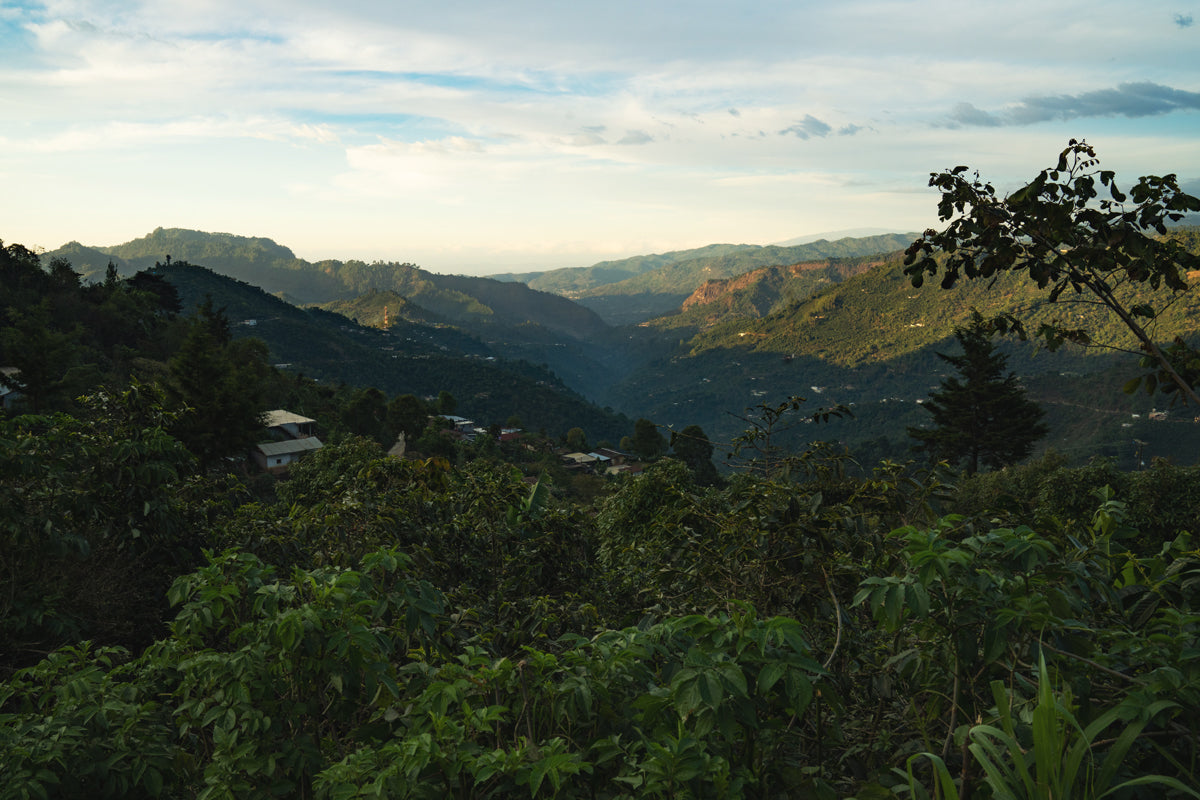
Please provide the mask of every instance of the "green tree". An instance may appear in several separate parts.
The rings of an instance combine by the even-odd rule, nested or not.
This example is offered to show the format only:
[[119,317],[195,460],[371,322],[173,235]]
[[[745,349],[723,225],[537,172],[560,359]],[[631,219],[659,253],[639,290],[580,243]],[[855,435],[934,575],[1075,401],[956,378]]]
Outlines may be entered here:
[[388,403],[386,413],[388,426],[393,437],[404,436],[407,443],[411,443],[420,437],[428,422],[429,411],[426,405],[413,394],[404,394],[394,398]]
[[198,550],[199,535],[192,517],[195,484],[185,480],[193,465],[190,453],[163,429],[169,418],[162,413],[161,398],[151,387],[136,385],[116,396],[103,392],[81,399],[85,420],[61,414],[0,420],[0,675],[16,664],[31,662],[53,647],[88,638],[99,644],[144,645],[160,634],[166,587],[182,567],[190,568],[190,553]]
[[453,395],[447,390],[443,390],[439,392],[436,403],[436,409],[439,414],[446,415],[453,415],[457,409],[457,402]]
[[239,453],[249,448],[260,434],[266,378],[270,369],[265,344],[256,339],[233,340],[224,310],[214,309],[210,297],[199,308],[192,320],[185,340],[170,362],[170,396],[186,408],[171,430],[205,466],[211,466],[221,458]]
[[1041,421],[1043,412],[1026,394],[1013,373],[1004,374],[1008,358],[996,350],[990,338],[993,329],[978,311],[973,310],[970,325],[955,328],[955,337],[964,351],[961,355],[936,354],[958,371],[958,376],[948,377],[923,406],[932,415],[934,428],[908,428],[909,436],[919,441],[918,448],[934,458],[966,463],[967,473],[974,474],[983,466],[997,468],[1020,461],[1030,455],[1034,444],[1049,431]]
[[567,446],[577,451],[582,451],[588,449],[588,440],[582,428],[578,427],[573,427],[566,433],[566,442]]
[[25,398],[30,409],[34,414],[59,404],[70,395],[69,369],[79,356],[74,334],[55,330],[52,323],[48,300],[23,311],[15,308],[7,310],[12,326],[0,329],[0,353],[6,365],[18,368],[14,382]]
[[658,430],[657,426],[651,421],[640,417],[635,423],[635,430],[631,441],[632,449],[637,456],[644,460],[652,460],[658,458],[666,451],[667,441]]
[[711,486],[720,483],[720,477],[712,461],[713,446],[701,427],[693,424],[686,427],[680,431],[672,433],[670,444],[675,456],[687,465],[698,485]]
[[390,444],[391,437],[388,422],[387,398],[378,388],[369,387],[357,391],[344,408],[342,414],[342,422],[351,433],[372,439],[382,444]]
[[[1101,170],[1093,147],[1072,139],[1054,167],[1042,170],[1033,181],[1003,198],[966,165],[931,175],[929,185],[943,193],[938,206],[939,219],[950,223],[943,231],[929,230],[906,250],[905,269],[915,287],[941,272],[941,288],[950,289],[961,277],[993,280],[1002,272],[1025,273],[1042,289],[1048,289],[1047,302],[1055,303],[1065,294],[1108,307],[1135,337],[1137,345],[1157,371],[1148,387],[1180,392],[1188,402],[1200,405],[1200,398],[1177,367],[1194,360],[1195,353],[1182,346],[1165,353],[1146,328],[1159,311],[1129,287],[1164,288],[1175,294],[1188,290],[1187,272],[1200,269],[1200,257],[1173,238],[1163,238],[1167,223],[1181,220],[1187,212],[1200,212],[1200,198],[1181,192],[1175,175],[1142,177],[1127,195],[1118,189],[1113,171]],[[1095,344],[1088,332],[1054,322],[1042,325],[1036,333],[1054,348],[1067,341],[1085,345]],[[1024,337],[1021,321],[1008,316],[1004,321]],[[1100,197],[1100,186],[1109,196]]]

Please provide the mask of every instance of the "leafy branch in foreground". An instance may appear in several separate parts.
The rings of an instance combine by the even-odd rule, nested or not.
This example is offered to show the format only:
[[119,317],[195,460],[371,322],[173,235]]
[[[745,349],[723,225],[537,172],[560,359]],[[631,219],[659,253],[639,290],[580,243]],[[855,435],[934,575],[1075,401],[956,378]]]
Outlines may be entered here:
[[[812,453],[790,454],[779,443],[779,439],[797,424],[803,423],[828,422],[831,418],[852,417],[852,413],[848,407],[841,405],[829,408],[820,408],[803,417],[793,415],[808,401],[803,397],[792,395],[782,402],[774,405],[763,403],[748,409],[745,415],[729,413],[748,426],[740,435],[734,438],[727,459],[737,462],[742,469],[768,476],[788,472]],[[745,450],[753,454],[747,457],[742,455]]]
[[[1166,787],[1200,799],[1200,794],[1176,778],[1163,775],[1144,775],[1115,783],[1121,764],[1152,716],[1176,704],[1162,699],[1125,725],[1118,735],[1108,740],[1108,752],[1097,765],[1095,753],[1101,735],[1123,720],[1121,707],[1104,712],[1084,728],[1069,708],[1071,698],[1068,688],[1056,694],[1049,679],[1044,655],[1039,653],[1037,703],[1031,712],[1028,733],[1033,746],[1025,748],[1014,715],[1013,703],[1003,681],[991,681],[998,719],[997,724],[977,724],[969,729],[969,750],[982,770],[993,797],[1003,800],[1068,800],[1073,797],[1102,798],[1136,786]],[[959,790],[942,758],[925,752],[908,758],[906,776],[913,798],[929,796],[913,775],[914,762],[925,756],[933,764],[936,783],[947,800],[959,800]]]
[[[1176,367],[1178,360],[1163,352],[1146,327],[1159,313],[1153,305],[1129,297],[1127,287],[1165,288],[1176,294],[1188,291],[1187,272],[1200,269],[1200,257],[1187,251],[1179,241],[1152,236],[1166,234],[1166,222],[1180,222],[1186,213],[1200,211],[1200,199],[1182,191],[1174,174],[1141,177],[1127,194],[1118,189],[1113,171],[1101,170],[1094,149],[1084,141],[1071,140],[1053,168],[1043,169],[1033,181],[1002,199],[993,187],[963,165],[931,176],[928,184],[942,193],[938,206],[939,219],[951,223],[942,231],[928,230],[905,251],[905,271],[916,288],[940,272],[942,289],[952,288],[959,279],[994,279],[1004,272],[1026,272],[1040,289],[1049,289],[1048,302],[1056,303],[1067,290],[1108,307],[1127,327],[1160,375],[1155,384],[1171,383],[1189,403],[1200,405],[1200,397]],[[1087,334],[1055,323],[1041,328],[1037,334],[1053,349],[1065,341],[1087,342]],[[1008,320],[1020,336],[1026,335],[1018,320]]]

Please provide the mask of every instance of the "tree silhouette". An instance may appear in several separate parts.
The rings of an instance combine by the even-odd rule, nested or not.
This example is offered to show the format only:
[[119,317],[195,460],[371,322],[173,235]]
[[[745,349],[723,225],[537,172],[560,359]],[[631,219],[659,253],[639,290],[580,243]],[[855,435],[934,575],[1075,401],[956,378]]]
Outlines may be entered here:
[[[938,205],[939,219],[950,224],[942,231],[931,229],[906,249],[904,270],[916,288],[927,278],[941,275],[940,286],[948,290],[962,278],[993,281],[1000,272],[1023,273],[1041,289],[1048,289],[1047,302],[1054,303],[1064,296],[1106,306],[1133,335],[1151,373],[1128,385],[1132,392],[1143,379],[1148,389],[1176,393],[1190,403],[1200,406],[1200,397],[1190,382],[1197,377],[1197,353],[1180,339],[1166,350],[1153,339],[1153,322],[1160,310],[1189,289],[1188,273],[1200,269],[1200,256],[1166,236],[1167,224],[1182,221],[1188,212],[1200,212],[1200,198],[1182,192],[1176,175],[1144,176],[1126,194],[1117,188],[1114,172],[1100,169],[1095,150],[1085,142],[1072,139],[1054,167],[1042,170],[1033,181],[1004,197],[965,165],[931,175],[929,185],[943,193]],[[1097,344],[1086,330],[1068,328],[1058,320],[1040,326],[1035,333],[1053,350],[1066,341],[1090,347]],[[1164,288],[1172,292],[1165,302],[1145,302],[1145,293],[1130,295],[1128,287]],[[1026,334],[1022,321],[1006,314],[1003,323],[1024,338]]]
[[701,426],[692,424],[677,432],[672,433],[670,444],[675,456],[687,465],[698,485],[711,486],[719,484],[721,479],[712,460],[713,446]]
[[260,434],[265,382],[270,370],[266,345],[258,339],[234,340],[223,309],[214,309],[211,298],[207,298],[190,322],[189,330],[181,346],[169,363],[169,396],[187,410],[180,415],[171,432],[184,443],[205,467],[213,466],[223,457],[239,454],[249,448]]
[[666,450],[668,443],[653,422],[647,419],[639,418],[635,423],[635,431],[631,441],[632,450],[641,460],[653,460],[661,456]]
[[1031,454],[1034,444],[1049,431],[1041,421],[1044,412],[1029,399],[1013,373],[1004,374],[1008,357],[996,351],[990,339],[993,328],[973,309],[970,324],[955,329],[955,337],[964,351],[956,356],[937,353],[938,357],[955,367],[959,375],[947,378],[923,406],[933,417],[933,428],[908,428],[908,435],[918,441],[917,449],[926,452],[933,458],[959,463],[965,461],[967,473],[974,474],[983,466],[996,469],[1019,461]]

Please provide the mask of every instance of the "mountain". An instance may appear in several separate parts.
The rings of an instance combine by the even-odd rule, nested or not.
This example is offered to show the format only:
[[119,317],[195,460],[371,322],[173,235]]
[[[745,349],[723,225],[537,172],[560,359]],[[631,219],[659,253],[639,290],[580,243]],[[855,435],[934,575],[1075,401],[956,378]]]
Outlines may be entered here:
[[[901,253],[882,258],[862,260],[841,274],[827,274],[830,266],[847,269],[847,262],[832,261],[763,269],[736,278],[710,282],[689,296],[682,310],[641,324],[639,333],[660,346],[659,355],[611,387],[603,402],[675,427],[699,423],[714,441],[728,441],[747,427],[746,409],[781,402],[790,395],[809,397],[809,410],[841,404],[851,407],[855,416],[818,427],[798,426],[792,445],[802,448],[811,439],[837,439],[853,444],[869,463],[876,457],[904,458],[907,448],[905,428],[929,421],[919,405],[948,373],[935,353],[953,351],[953,326],[963,324],[974,306],[988,316],[1010,311],[1023,318],[1030,330],[1057,317],[1091,331],[1099,343],[1129,344],[1124,327],[1092,304],[1042,302],[1045,294],[1010,275],[993,283],[964,281],[948,292],[932,284],[915,290],[904,275]],[[1192,463],[1200,443],[1200,429],[1188,414],[1150,425],[1147,414],[1163,397],[1123,394],[1123,383],[1140,372],[1136,356],[1102,348],[1041,351],[1033,344],[1004,339],[1000,345],[1036,400],[1046,408],[1053,433],[1046,442],[1078,460],[1100,453],[1121,459],[1131,458],[1130,440],[1150,441],[1144,452]],[[1200,331],[1200,298],[1189,293],[1158,315],[1159,330],[1195,337]]]
[[458,399],[459,413],[483,423],[502,422],[516,414],[528,428],[562,436],[571,427],[582,427],[592,440],[616,440],[632,431],[632,421],[588,402],[542,365],[502,358],[481,341],[451,327],[399,320],[386,331],[362,326],[344,316],[322,308],[298,308],[250,284],[228,278],[206,268],[175,260],[154,270],[177,288],[186,312],[208,297],[227,315],[236,336],[251,336],[267,342],[273,362],[325,382],[377,387],[389,395],[408,393],[430,397],[445,389]]
[[297,258],[291,250],[267,238],[178,229],[158,228],[146,236],[117,246],[87,247],[75,242],[46,254],[47,259],[63,254],[87,280],[103,275],[111,259],[125,275],[171,260],[200,264],[219,274],[257,286],[269,293],[289,297],[303,304],[316,304],[348,299],[371,290],[393,291],[454,323],[522,325],[532,323],[573,335],[595,335],[608,326],[597,316],[557,295],[530,289],[522,284],[506,283],[487,278],[433,274],[408,263],[325,260],[314,264]]
[[676,314],[663,317],[650,323],[659,328],[691,327],[701,329],[735,319],[763,317],[794,301],[814,294],[846,279],[881,265],[885,261],[877,256],[856,259],[828,260],[762,268],[732,278],[708,280],[684,300]]
[[438,275],[406,263],[325,260],[314,264],[297,258],[291,250],[266,238],[159,228],[141,239],[110,247],[86,247],[74,242],[45,256],[46,260],[62,254],[89,280],[101,279],[110,260],[126,275],[171,260],[201,265],[221,275],[250,284],[299,306],[350,302],[364,294],[389,292],[413,304],[443,324],[459,327],[464,334],[486,341],[495,356],[541,364],[565,377],[577,390],[593,394],[617,378],[626,365],[612,348],[610,327],[596,313],[558,295],[534,290],[522,284],[477,277]]
[[785,247],[806,244],[823,240],[839,240],[849,238],[859,238],[883,235],[890,233],[887,229],[863,227],[861,228],[850,228],[796,237],[786,240],[772,243],[772,244]]
[[364,326],[385,329],[402,322],[445,326],[447,322],[446,318],[425,309],[392,290],[381,291],[373,289],[352,299],[335,301],[319,304],[320,308],[345,316]]
[[762,267],[788,265],[819,260],[872,256],[904,249],[917,234],[888,234],[857,239],[847,238],[832,242],[825,240],[789,247],[772,246],[718,245],[698,251],[682,251],[654,267],[620,280],[569,293],[579,304],[593,310],[611,324],[634,324],[674,310],[694,291],[707,281],[733,277]]
[[712,257],[720,257],[733,253],[760,249],[757,245],[712,244],[704,247],[658,254],[643,255],[617,260],[599,262],[589,267],[555,269],[542,272],[524,273],[502,273],[491,276],[497,280],[521,282],[533,288],[569,297],[576,296],[583,291],[600,286],[614,283],[684,261]]

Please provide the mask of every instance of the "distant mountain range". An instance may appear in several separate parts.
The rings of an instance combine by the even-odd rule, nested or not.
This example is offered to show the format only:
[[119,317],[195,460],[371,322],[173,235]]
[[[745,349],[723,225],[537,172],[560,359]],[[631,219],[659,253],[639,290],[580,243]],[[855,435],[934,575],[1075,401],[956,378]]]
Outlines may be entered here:
[[216,273],[240,280],[301,305],[350,299],[371,290],[393,292],[453,322],[519,325],[536,324],[567,332],[597,332],[607,327],[595,314],[553,294],[538,292],[520,284],[505,283],[487,278],[439,275],[407,263],[328,260],[312,263],[297,258],[291,250],[268,239],[160,227],[145,237],[115,246],[89,247],[74,242],[45,255],[66,257],[87,278],[102,276],[111,260],[122,274],[129,274],[172,259],[202,265]]
[[[745,427],[745,410],[794,395],[808,396],[815,406],[852,404],[856,418],[795,435],[852,442],[870,457],[902,457],[906,449],[905,427],[926,421],[919,404],[946,374],[935,352],[953,349],[952,332],[976,306],[988,314],[1012,310],[1031,324],[1064,315],[1102,337],[1120,337],[1124,331],[1092,306],[1064,303],[1043,307],[1040,294],[1017,282],[963,282],[950,293],[931,285],[915,290],[902,273],[901,251],[916,234],[892,234],[783,246],[713,244],[704,248],[606,262],[580,269],[487,278],[435,275],[410,264],[327,261],[309,264],[269,239],[158,229],[145,238],[114,247],[90,248],[74,243],[47,255],[63,255],[88,277],[98,278],[111,259],[126,273],[172,258],[211,267],[213,271],[178,273],[213,276],[190,293],[211,292],[243,318],[262,317],[248,333],[270,339],[273,354],[333,379],[399,387],[396,369],[410,370],[423,386],[441,385],[494,408],[551,390],[569,398],[567,406],[595,427],[611,430],[613,417],[597,405],[676,427],[699,423],[714,441],[728,441]],[[1013,368],[1048,411],[1054,432],[1049,443],[1078,459],[1099,453],[1126,459],[1130,437],[1149,443],[1142,452],[1183,459],[1200,446],[1200,426],[1147,426],[1145,414],[1160,398],[1124,395],[1119,388],[1137,370],[1133,357],[1069,349],[1040,355],[1032,345],[1004,341]],[[1165,336],[1200,332],[1200,305],[1188,297],[1174,304],[1156,323]],[[319,307],[288,312],[240,307],[237,293],[214,280],[219,272],[256,287],[255,304],[290,302]],[[337,323],[303,333],[288,333],[292,313]],[[1200,248],[1200,230],[1172,230],[1189,248]],[[507,279],[524,277],[541,289]],[[608,435],[586,430],[592,441]],[[581,411],[583,397],[596,405]]]
[[[653,419],[700,425],[716,440],[726,440],[746,427],[738,412],[794,394],[809,398],[811,409],[843,404],[853,407],[854,418],[796,432],[796,447],[816,438],[835,438],[863,448],[869,464],[874,456],[902,457],[906,449],[905,428],[929,421],[920,404],[948,373],[936,352],[954,352],[953,328],[965,323],[973,306],[986,314],[1015,313],[1032,329],[1057,317],[1092,332],[1096,340],[1129,347],[1129,336],[1121,324],[1092,303],[1044,303],[1044,293],[1013,275],[995,281],[964,281],[948,292],[932,284],[915,290],[903,273],[902,252],[881,257],[824,261],[755,270],[735,278],[708,282],[687,298],[679,311],[642,324],[644,335],[673,343],[668,352],[630,372],[603,401],[619,409],[640,401],[641,413]],[[1010,356],[1010,365],[1048,412],[1053,433],[1045,442],[1077,460],[1101,454],[1129,463],[1132,439],[1148,442],[1143,452],[1193,464],[1200,441],[1200,429],[1187,409],[1167,423],[1148,423],[1148,410],[1166,405],[1164,397],[1123,394],[1123,383],[1138,372],[1137,356],[1102,348],[1085,351],[1071,346],[1050,354],[1033,344],[1001,339],[999,347]],[[1200,296],[1189,294],[1178,299],[1157,318],[1157,328],[1165,335],[1200,335]],[[1194,251],[1200,251],[1200,229],[1171,232]]]
[[889,233],[858,238],[843,238],[836,241],[820,240],[790,246],[717,244],[695,249],[603,262],[589,267],[552,270],[540,273],[495,275],[495,279],[521,281],[533,288],[569,297],[595,311],[611,324],[631,324],[673,311],[689,295],[707,281],[737,276],[761,267],[787,265],[823,259],[857,258],[891,252],[907,247],[918,235]]

